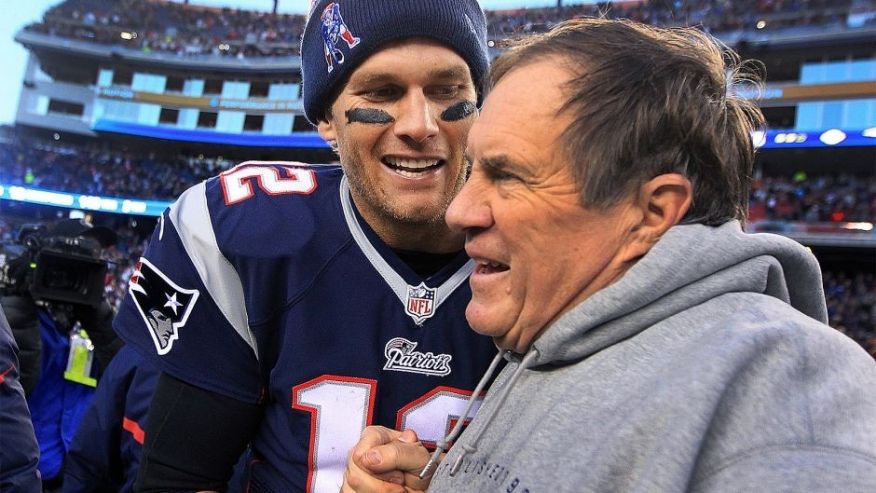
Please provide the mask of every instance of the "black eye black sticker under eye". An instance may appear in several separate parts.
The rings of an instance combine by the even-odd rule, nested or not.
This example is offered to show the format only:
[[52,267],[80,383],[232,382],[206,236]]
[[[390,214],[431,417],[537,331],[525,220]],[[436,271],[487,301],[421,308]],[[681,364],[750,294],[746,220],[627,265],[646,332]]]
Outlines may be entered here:
[[469,101],[462,101],[447,108],[441,115],[442,120],[450,122],[464,119],[476,112],[477,108],[473,102]]
[[383,125],[391,123],[395,121],[393,117],[388,113],[382,110],[366,108],[355,108],[346,111],[347,123],[352,123],[377,124]]

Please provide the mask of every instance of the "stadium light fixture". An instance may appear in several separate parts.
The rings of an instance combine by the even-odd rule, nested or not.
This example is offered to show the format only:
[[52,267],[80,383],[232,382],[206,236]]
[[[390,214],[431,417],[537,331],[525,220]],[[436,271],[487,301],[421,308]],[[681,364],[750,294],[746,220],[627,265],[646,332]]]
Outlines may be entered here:
[[780,132],[775,135],[774,140],[775,144],[799,144],[805,142],[807,139],[807,134],[802,132]]
[[825,144],[831,146],[838,144],[845,140],[847,136],[844,132],[838,129],[831,129],[824,132],[820,135],[819,140]]
[[849,222],[842,225],[843,229],[851,229],[863,231],[873,231],[873,224],[869,222]]
[[752,132],[752,138],[753,144],[755,148],[759,148],[765,145],[767,140],[766,136],[766,132],[762,130],[756,130]]

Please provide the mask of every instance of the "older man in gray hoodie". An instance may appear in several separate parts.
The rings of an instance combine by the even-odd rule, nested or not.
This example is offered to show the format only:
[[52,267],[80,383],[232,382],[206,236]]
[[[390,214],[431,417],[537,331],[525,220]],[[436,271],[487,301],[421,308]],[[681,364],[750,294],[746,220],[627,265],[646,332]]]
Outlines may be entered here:
[[876,491],[876,364],[858,345],[826,325],[826,310],[817,260],[799,244],[779,236],[743,233],[754,151],[750,132],[762,124],[760,112],[727,89],[740,80],[733,54],[699,31],[657,29],[628,22],[590,19],[567,23],[508,52],[493,64],[493,89],[468,139],[472,176],[446,213],[450,226],[466,232],[466,250],[478,265],[471,277],[473,296],[465,315],[475,331],[492,336],[509,362],[493,383],[479,413],[445,456],[440,455],[455,433],[441,443],[426,467],[427,453],[413,433],[370,428],[350,454],[345,491],[408,491],[419,489],[460,492]]

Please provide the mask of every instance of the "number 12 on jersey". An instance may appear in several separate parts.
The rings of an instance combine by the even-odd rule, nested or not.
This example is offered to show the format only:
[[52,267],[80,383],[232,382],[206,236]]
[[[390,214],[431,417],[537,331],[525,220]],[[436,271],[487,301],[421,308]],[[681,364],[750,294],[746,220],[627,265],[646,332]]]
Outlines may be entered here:
[[[348,452],[357,443],[363,429],[372,423],[378,380],[330,375],[325,375],[293,387],[292,393],[292,408],[308,412],[311,418],[307,493],[337,492],[341,486]],[[460,419],[471,392],[440,385],[398,410],[396,429],[413,429],[424,444],[431,445],[443,438],[455,422]],[[471,415],[475,414],[483,401],[480,397],[472,407]]]

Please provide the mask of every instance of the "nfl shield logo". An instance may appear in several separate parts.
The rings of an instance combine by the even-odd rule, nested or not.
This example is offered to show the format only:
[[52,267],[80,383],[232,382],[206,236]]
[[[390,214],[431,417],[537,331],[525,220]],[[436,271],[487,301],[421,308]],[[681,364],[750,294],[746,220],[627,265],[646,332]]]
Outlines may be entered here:
[[415,287],[409,285],[406,303],[406,311],[414,320],[418,325],[422,325],[423,322],[434,314],[436,292],[436,288],[430,288],[423,283]]

